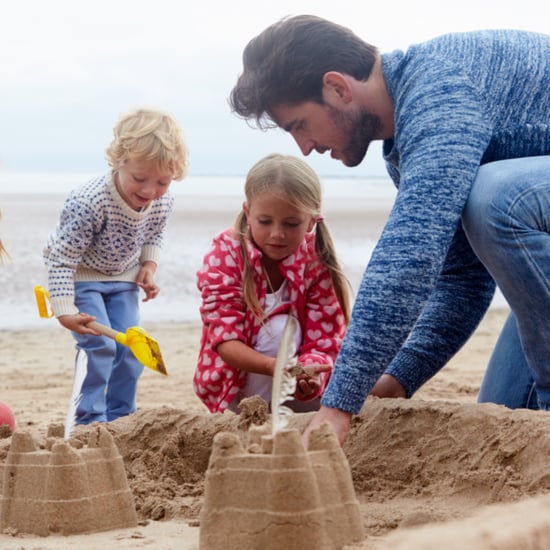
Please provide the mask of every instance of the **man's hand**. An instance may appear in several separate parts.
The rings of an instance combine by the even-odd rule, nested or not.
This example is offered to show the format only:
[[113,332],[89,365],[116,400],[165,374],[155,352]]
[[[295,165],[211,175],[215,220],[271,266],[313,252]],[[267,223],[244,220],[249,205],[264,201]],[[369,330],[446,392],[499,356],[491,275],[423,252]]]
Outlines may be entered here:
[[310,432],[315,428],[326,422],[330,424],[336,435],[340,444],[342,446],[346,439],[350,429],[352,414],[347,412],[325,406],[321,406],[304,432],[302,436],[302,440],[305,448],[308,449],[308,441]]
[[376,383],[371,392],[370,395],[381,398],[407,398],[407,391],[397,379],[391,375],[387,374],[383,374]]

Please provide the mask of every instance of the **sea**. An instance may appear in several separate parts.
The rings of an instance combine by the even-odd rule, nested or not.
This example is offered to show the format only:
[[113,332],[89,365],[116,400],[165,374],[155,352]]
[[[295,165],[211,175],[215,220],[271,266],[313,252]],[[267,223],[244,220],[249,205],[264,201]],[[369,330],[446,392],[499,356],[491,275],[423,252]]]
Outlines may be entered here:
[[[98,175],[98,173],[64,172],[60,173],[54,172],[47,173],[33,172],[4,172],[0,171],[0,196],[11,194],[66,194],[76,186]],[[321,176],[324,199],[329,201],[333,198],[359,198],[364,197],[391,198],[395,197],[395,190],[388,175],[360,177]],[[243,193],[245,174],[231,176],[209,175],[190,175],[180,182],[172,182],[170,192],[176,196],[230,196],[241,197]]]
[[[10,173],[0,171],[0,237],[11,257],[0,264],[0,329],[11,329],[45,327],[54,320],[39,318],[34,296],[34,286],[47,284],[41,252],[50,231],[54,228],[64,199],[70,190],[97,175],[88,173]],[[170,189],[175,198],[176,207],[168,225],[164,252],[157,273],[157,282],[161,288],[160,296],[141,305],[142,326],[155,322],[199,322],[200,295],[196,287],[196,273],[214,235],[232,224],[244,198],[244,175],[226,176],[212,175],[190,176],[179,182],[173,182]],[[326,221],[331,230],[339,259],[350,283],[353,298],[395,196],[395,189],[387,175],[372,177],[353,177],[321,176]]]

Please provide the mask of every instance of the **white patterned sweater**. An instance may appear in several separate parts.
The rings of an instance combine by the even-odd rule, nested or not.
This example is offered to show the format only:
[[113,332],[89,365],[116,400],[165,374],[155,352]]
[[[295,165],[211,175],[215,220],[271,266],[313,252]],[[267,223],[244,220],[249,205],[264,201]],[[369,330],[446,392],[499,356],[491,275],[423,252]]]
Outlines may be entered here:
[[143,262],[152,261],[158,264],[168,218],[173,209],[174,198],[167,193],[154,201],[141,211],[135,211],[120,197],[110,173],[93,179],[72,191],[67,198],[62,209],[57,227],[49,237],[43,255],[48,272],[48,284],[52,308],[56,316],[78,313],[74,300],[74,283],[81,281],[134,281]]

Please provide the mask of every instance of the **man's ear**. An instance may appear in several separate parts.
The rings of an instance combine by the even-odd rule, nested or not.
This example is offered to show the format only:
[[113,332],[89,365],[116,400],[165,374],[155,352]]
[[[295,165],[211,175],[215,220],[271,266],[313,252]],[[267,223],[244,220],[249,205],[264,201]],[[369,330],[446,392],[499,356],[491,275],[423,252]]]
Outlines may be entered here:
[[335,71],[329,71],[323,75],[323,98],[332,97],[343,102],[348,103],[352,100],[352,89],[347,77],[342,73]]

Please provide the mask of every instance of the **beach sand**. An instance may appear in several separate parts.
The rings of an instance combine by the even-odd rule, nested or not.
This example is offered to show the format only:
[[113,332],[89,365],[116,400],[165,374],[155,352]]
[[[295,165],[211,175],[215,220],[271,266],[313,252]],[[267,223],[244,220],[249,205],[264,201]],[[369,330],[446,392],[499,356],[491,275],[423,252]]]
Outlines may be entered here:
[[[365,540],[351,548],[358,550],[455,548],[482,549],[550,548],[550,414],[542,412],[509,410],[496,405],[476,405],[476,397],[490,353],[507,314],[506,308],[491,308],[469,343],[410,400],[369,400],[354,421],[345,449],[364,526]],[[0,533],[0,548],[10,550],[50,550],[126,548],[198,550],[205,475],[214,435],[224,431],[243,433],[237,415],[210,415],[194,394],[191,382],[199,345],[200,327],[197,320],[153,319],[148,303],[142,309],[142,325],[159,343],[170,375],[166,378],[147,368],[139,383],[138,413],[105,425],[113,437],[123,460],[139,520],[136,527],[62,536],[55,534],[45,537],[21,533],[9,528]],[[71,388],[74,341],[54,320],[38,320],[32,296],[33,285],[45,283],[40,250],[57,217],[63,197],[12,195],[2,197],[2,238],[13,259],[0,268],[2,327],[0,334],[0,400],[8,403],[16,415],[17,431],[29,433],[44,448],[48,427],[64,425]],[[176,210],[169,226],[167,259],[159,270],[164,295],[177,307],[183,292],[193,293],[197,256],[185,256],[193,246],[203,253],[214,233],[233,223],[235,199],[178,198]],[[363,199],[351,202],[343,199],[327,203],[326,218],[337,242],[357,242],[357,254],[362,254],[364,241],[377,239],[387,214],[389,203]],[[12,437],[0,430],[0,472],[5,462]],[[292,416],[290,425],[303,430],[312,415]],[[362,258],[355,258],[355,271],[347,272],[354,285],[360,277]]]
[[[349,548],[362,549],[388,549],[471,548],[550,548],[550,415],[543,412],[511,411],[497,405],[479,405],[474,403],[487,359],[507,313],[503,308],[490,310],[473,337],[440,373],[428,383],[410,400],[369,400],[356,418],[344,450],[349,463],[366,535],[365,541]],[[146,330],[158,340],[170,375],[166,378],[146,368],[140,382],[137,414],[107,424],[124,460],[139,519],[137,527],[66,536],[39,537],[7,530],[0,535],[1,549],[44,550],[82,548],[149,548],[190,550],[199,548],[199,515],[204,493],[204,477],[214,435],[221,431],[239,432],[239,418],[231,413],[210,416],[192,392],[191,382],[201,329],[197,323],[160,323],[147,325]],[[72,337],[55,324],[38,330],[3,331],[0,336],[0,395],[14,410],[18,430],[29,432],[39,441],[44,440],[48,426],[63,424],[72,383],[68,358],[74,354]],[[291,425],[302,430],[311,414],[294,415]],[[0,463],[4,463],[11,437],[0,438]]]

